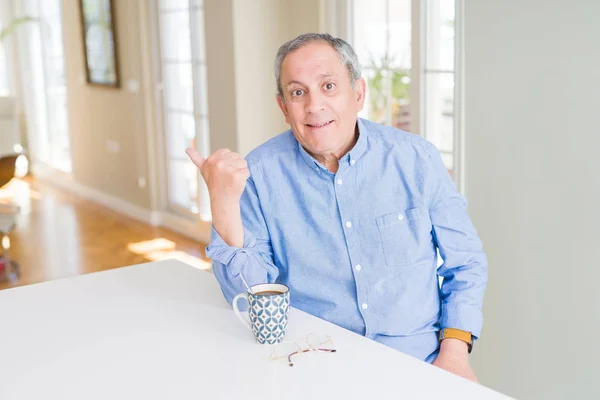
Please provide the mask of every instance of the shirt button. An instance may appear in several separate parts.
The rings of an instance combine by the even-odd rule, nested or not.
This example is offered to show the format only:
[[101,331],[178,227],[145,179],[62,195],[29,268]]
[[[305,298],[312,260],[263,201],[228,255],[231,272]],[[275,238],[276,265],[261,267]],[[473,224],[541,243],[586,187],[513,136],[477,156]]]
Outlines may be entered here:
[[404,218],[402,214],[398,215],[398,220],[403,220]]
[[351,165],[354,165],[356,162],[356,160],[352,159],[350,162]]
[[338,185],[342,185],[342,179],[338,179],[337,182]]
[[368,305],[365,303],[362,304],[362,309],[364,310],[368,309]]
[[348,228],[350,228],[352,225],[353,224],[349,221],[345,223],[345,226]]
[[360,271],[362,267],[360,266],[362,265],[356,265],[355,267],[356,271]]

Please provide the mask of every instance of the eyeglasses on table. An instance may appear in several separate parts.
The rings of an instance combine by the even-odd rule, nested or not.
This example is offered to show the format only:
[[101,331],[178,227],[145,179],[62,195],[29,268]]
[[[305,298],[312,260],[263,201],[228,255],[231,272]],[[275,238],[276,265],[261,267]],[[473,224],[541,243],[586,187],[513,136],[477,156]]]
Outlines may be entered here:
[[331,336],[317,333],[312,333],[304,338],[297,340],[283,342],[275,346],[270,357],[271,360],[275,360],[286,363],[290,366],[294,366],[294,359],[298,356],[312,352],[330,353],[334,353],[337,351],[333,343]]

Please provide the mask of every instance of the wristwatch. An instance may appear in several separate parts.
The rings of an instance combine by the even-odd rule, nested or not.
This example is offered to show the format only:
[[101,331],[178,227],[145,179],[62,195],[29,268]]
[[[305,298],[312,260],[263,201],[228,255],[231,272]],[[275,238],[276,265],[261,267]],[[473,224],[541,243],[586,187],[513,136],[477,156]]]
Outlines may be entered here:
[[473,344],[473,337],[470,332],[463,331],[458,329],[450,328],[442,328],[439,333],[439,340],[440,344],[443,339],[450,338],[457,339],[467,343],[468,347],[468,353],[470,354],[472,350]]

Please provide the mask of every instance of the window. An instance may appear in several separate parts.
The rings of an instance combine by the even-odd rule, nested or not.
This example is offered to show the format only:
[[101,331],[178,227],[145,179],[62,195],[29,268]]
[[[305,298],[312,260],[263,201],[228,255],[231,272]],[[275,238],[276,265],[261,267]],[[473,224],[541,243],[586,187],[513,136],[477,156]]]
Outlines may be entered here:
[[455,97],[454,93],[455,83],[455,68],[454,64],[455,44],[454,40],[455,32],[455,0],[428,0],[426,4],[424,64],[422,70],[422,79],[424,90],[424,125],[422,129],[426,138],[434,144],[440,151],[445,164],[452,174],[454,168],[454,126],[455,120],[454,111]]
[[368,86],[365,108],[360,116],[382,124],[395,126],[400,129],[422,135],[439,149],[446,167],[457,183],[459,176],[459,137],[458,132],[460,109],[457,105],[460,95],[457,81],[460,64],[455,62],[456,45],[455,38],[460,21],[455,18],[456,7],[460,5],[460,0],[375,0],[368,1],[353,0],[349,14],[351,22],[348,35],[362,64],[364,77]]
[[[8,52],[9,48],[4,41],[0,41],[0,96],[8,96],[10,93],[10,70],[8,65],[9,61]],[[10,22],[10,11],[7,4],[0,4],[0,32],[7,28]]]
[[[10,94],[9,82],[8,59],[6,53],[5,47],[0,41],[0,96],[6,96]],[[2,27],[0,24],[0,30]]]
[[379,0],[367,2],[354,0],[353,43],[363,69],[363,73],[368,89],[365,108],[363,116],[382,124],[391,125],[404,130],[411,131],[410,112],[409,108],[411,72],[411,0]]
[[68,115],[63,44],[62,39],[61,0],[26,0],[21,5],[21,14],[33,17],[37,20],[23,27],[21,31],[23,35],[19,41],[21,53],[21,65],[25,105],[28,121],[31,131],[30,145],[35,147],[35,153],[38,159],[57,169],[67,172],[71,172],[71,162],[68,123]]
[[42,22],[40,26],[41,42],[41,48],[45,88],[45,99],[47,114],[49,153],[46,161],[54,168],[67,172],[71,172],[71,166],[70,144],[68,126],[68,110],[65,77],[65,65],[62,36],[61,5],[61,0],[39,1],[39,15]]
[[211,219],[207,188],[197,169],[189,160],[184,151],[189,147],[197,148],[205,157],[209,152],[208,119],[206,81],[206,65],[204,43],[204,16],[202,0],[159,0],[158,12],[159,16],[161,70],[164,131],[167,166],[167,196],[170,209],[176,212],[186,214],[199,214],[202,219],[207,221]]

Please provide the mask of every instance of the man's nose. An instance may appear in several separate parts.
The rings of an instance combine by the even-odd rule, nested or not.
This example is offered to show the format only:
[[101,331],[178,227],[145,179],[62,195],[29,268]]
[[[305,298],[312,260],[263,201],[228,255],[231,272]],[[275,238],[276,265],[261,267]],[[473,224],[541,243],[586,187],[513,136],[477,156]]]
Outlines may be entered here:
[[318,92],[308,93],[307,100],[305,106],[305,112],[310,114],[314,114],[323,111],[325,108],[325,96]]

